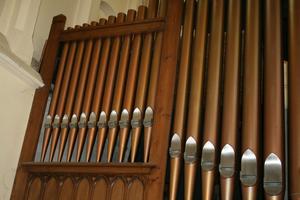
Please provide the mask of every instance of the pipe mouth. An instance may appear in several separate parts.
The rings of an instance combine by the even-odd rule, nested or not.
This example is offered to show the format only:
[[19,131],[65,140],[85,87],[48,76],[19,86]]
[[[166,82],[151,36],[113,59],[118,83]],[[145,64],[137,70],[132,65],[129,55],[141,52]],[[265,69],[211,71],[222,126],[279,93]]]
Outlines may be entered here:
[[192,137],[191,136],[187,139],[185,148],[184,157],[185,163],[190,164],[195,163],[197,160],[197,144],[196,140]]
[[243,153],[241,160],[241,164],[240,179],[243,185],[248,187],[253,186],[256,184],[257,178],[257,160],[256,156],[252,150],[248,149]]
[[220,160],[219,171],[222,177],[229,178],[233,176],[234,175],[235,167],[235,152],[232,146],[228,144],[226,144],[223,148],[221,152]]
[[180,157],[181,153],[181,140],[180,136],[176,133],[175,132],[171,140],[171,145],[169,149],[169,154],[171,158],[175,158]]
[[213,170],[213,169],[215,166],[215,146],[209,141],[207,141],[204,145],[203,147],[201,160],[201,164],[202,170],[207,171]]

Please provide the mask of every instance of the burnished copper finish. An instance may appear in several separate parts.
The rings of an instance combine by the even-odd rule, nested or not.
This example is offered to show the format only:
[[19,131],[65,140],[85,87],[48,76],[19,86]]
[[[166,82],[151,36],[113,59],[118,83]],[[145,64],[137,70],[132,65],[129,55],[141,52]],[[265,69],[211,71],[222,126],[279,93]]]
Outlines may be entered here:
[[[80,111],[82,104],[84,91],[86,83],[89,66],[89,63],[93,44],[93,40],[89,40],[86,44],[85,51],[81,67],[80,76],[76,91],[75,103],[73,107],[73,112],[76,116],[80,117]],[[61,161],[65,146],[67,138],[67,134],[68,128],[62,128],[60,133],[61,137],[60,141],[58,157],[58,161]],[[73,139],[74,138],[73,136],[77,130],[77,128],[72,128],[70,131],[70,139],[72,134]],[[89,25],[84,23],[83,27],[87,27]]]
[[[200,141],[200,127],[202,104],[202,96],[204,83],[205,59],[206,40],[207,30],[208,8],[209,2],[205,0],[199,2],[198,5],[196,21],[196,31],[194,44],[193,51],[194,52],[193,56],[191,72],[191,86],[189,99],[187,125],[187,134],[186,139],[193,138],[197,144],[196,149],[199,149]],[[194,191],[194,185],[195,169],[198,165],[197,156],[197,151],[196,154],[195,163],[192,164],[188,162],[185,162],[185,199],[192,199]],[[182,138],[184,142],[185,138]],[[182,114],[181,112],[177,114]]]
[[[102,96],[103,94],[106,75],[107,74],[108,64],[109,54],[111,46],[111,38],[105,38],[103,42],[99,63],[97,64],[98,60],[94,60],[94,65],[98,67],[99,64],[99,68],[97,73],[94,73],[98,75],[97,76],[93,78],[97,78],[95,84],[94,82],[94,86],[93,100],[90,99],[90,104],[92,101],[92,106],[88,103],[84,104],[83,109],[84,110],[93,112],[96,114],[96,118],[98,118],[100,114],[100,107],[102,100]],[[92,127],[88,129],[87,150],[87,155],[86,160],[90,159],[92,149],[94,142],[97,129],[96,127]],[[115,23],[115,19],[117,19],[113,16],[108,17],[108,24],[112,24]],[[84,135],[86,134],[86,130],[84,128],[79,130],[78,134],[82,134]],[[93,92],[91,89],[90,94]],[[93,83],[90,84],[93,85]]]
[[[112,111],[115,111],[117,114],[117,121],[119,121],[121,108],[123,99],[125,86],[127,70],[128,69],[129,51],[131,39],[131,35],[126,35],[123,39],[122,49],[121,52],[119,64],[119,68],[116,83],[113,100]],[[118,130],[118,124],[115,126],[117,127],[109,128],[108,139],[107,161],[110,162],[112,158],[113,150],[114,150],[115,142]],[[129,22],[133,22],[133,21],[135,17],[135,11],[133,10],[129,10],[127,14],[127,18],[126,21]]]
[[[159,69],[160,64],[159,66],[160,59],[163,34],[162,32],[160,32],[156,33],[156,34],[152,59],[151,71],[150,76],[150,80],[147,99],[147,106],[148,106],[154,110],[156,92],[158,79]],[[152,126],[150,127],[144,127],[144,162],[148,162],[149,154],[151,139]],[[165,16],[166,9],[166,5],[167,1],[160,1],[159,10],[159,11],[158,15],[162,17]]]
[[[237,142],[238,136],[238,124],[239,90],[240,60],[240,40],[241,32],[240,28],[241,20],[241,0],[229,0],[228,3],[227,32],[226,36],[227,36],[225,64],[223,108],[222,126],[221,139],[221,149],[226,145],[230,145],[233,149],[235,154],[234,157],[234,164],[236,161]],[[221,195],[221,199],[226,200],[232,200],[234,195],[234,187],[235,173],[229,177],[224,177],[222,174],[222,163],[220,163],[220,173]],[[232,170],[235,171],[235,163]],[[226,156],[221,153],[221,157]]]
[[[72,71],[72,75],[69,83],[68,94],[64,107],[64,114],[66,114],[69,118],[70,119],[73,106],[75,101],[76,89],[80,74],[81,64],[85,45],[84,41],[80,41],[77,48],[76,53],[75,59]],[[52,139],[50,153],[50,161],[52,161],[56,149],[56,145],[58,140],[59,135],[59,131],[55,131],[52,135]],[[68,131],[64,130],[63,132],[63,136],[65,139],[67,132]],[[75,26],[75,28],[79,29],[81,27],[79,26]],[[68,127],[66,128],[61,128],[64,129],[68,129]]]
[[[57,106],[56,110],[56,114],[60,117],[62,117],[63,111],[65,104],[67,98],[68,86],[70,80],[72,68],[74,60],[75,53],[77,44],[76,42],[73,42],[70,49],[70,52],[68,56],[68,60],[66,65],[67,65],[65,70],[62,84],[61,89],[59,96],[60,96],[60,100]],[[59,130],[59,128],[54,128],[56,129],[53,129],[51,134],[52,136],[52,142],[50,149],[50,153],[49,160],[52,161],[56,144],[57,139]]]
[[[223,33],[223,29],[224,25],[223,21],[224,13],[224,0],[219,0],[217,1],[213,1],[212,6],[212,16],[211,33],[208,62],[208,71],[206,99],[205,112],[204,127],[203,140],[203,144],[209,142],[215,147],[213,148],[218,148],[219,143],[218,138],[219,129],[220,101],[221,72],[222,61]],[[208,200],[212,199],[216,169],[216,156],[214,156],[212,162],[212,169],[208,170],[208,171],[202,168],[202,200]]]
[[296,0],[290,0],[289,3],[289,64],[288,62],[289,68],[288,76],[289,80],[288,84],[289,92],[289,130],[289,151],[290,155],[289,166],[289,176],[290,184],[289,199],[296,200],[300,199],[300,186],[299,182],[300,178],[300,161],[299,157],[300,147],[300,111],[300,94],[299,90],[300,82],[299,76],[300,78],[300,55],[299,57],[300,47],[300,2]]
[[[53,122],[53,120],[55,113],[55,109],[58,102],[58,99],[61,86],[63,78],[64,70],[69,48],[69,43],[65,43],[63,49],[59,66],[58,65],[58,70],[55,84],[53,93],[49,110],[48,115],[50,115]],[[51,127],[47,128],[45,128],[43,142],[42,148],[41,159],[39,160],[44,161],[45,159],[46,151],[48,147],[50,136],[51,131]]]
[[[142,37],[139,33],[138,35],[134,35],[134,37],[132,45],[132,52],[131,54],[129,67],[128,74],[130,74],[131,78],[127,79],[125,93],[123,105],[123,110],[126,109],[129,114],[129,120],[132,113],[133,108],[135,89],[136,91],[138,69],[139,57],[141,45],[141,41]],[[119,133],[119,150],[118,161],[122,163],[124,152],[126,146],[129,130],[130,130],[128,125],[127,127],[120,128]],[[145,19],[146,7],[142,6],[140,6],[138,10],[137,20],[141,20]]]
[[[108,72],[105,85],[105,90],[103,96],[103,103],[101,107],[102,111],[108,116],[109,116],[109,112],[111,107],[114,88],[116,76],[118,69],[118,65],[119,55],[121,43],[121,37],[115,37],[113,41],[112,47],[109,64]],[[107,129],[106,127],[102,127],[98,129],[98,141],[96,149],[96,161],[98,162],[101,160],[102,150],[105,142]],[[116,23],[120,23],[124,22],[126,15],[123,13],[119,13],[117,17]]]
[[[260,106],[260,42],[260,0],[248,0],[246,4],[246,17],[245,40],[244,72],[243,89],[243,115],[242,117],[243,121],[242,130],[241,155],[249,148],[256,156],[256,157],[260,156],[260,143],[261,145],[260,136],[260,115],[261,111]],[[251,200],[257,200],[257,187],[255,183],[253,186],[247,186],[242,184],[242,195],[244,199]],[[261,174],[259,169],[258,171],[258,176]],[[258,163],[260,160],[258,158]]]
[[[264,160],[272,154],[275,154],[279,158],[282,163],[284,163],[284,128],[283,117],[284,115],[283,110],[284,106],[283,101],[283,65],[281,53],[282,52],[281,45],[281,0],[266,0],[265,5],[265,15],[264,17],[265,21],[264,44],[264,124],[263,128],[264,132]],[[281,191],[279,194],[273,195],[266,192],[266,186],[265,189],[265,195],[266,199],[283,199],[284,193],[284,167],[281,168],[282,174]]]
[[[153,40],[153,33],[149,33],[144,36],[142,54],[141,56],[140,67],[138,78],[138,82],[136,95],[135,102],[135,108],[139,108],[142,113],[142,117],[144,115],[145,107],[149,77],[151,53]],[[131,162],[135,161],[136,154],[140,138],[142,128],[141,126],[132,129],[131,146]],[[147,12],[147,18],[155,17],[153,16],[151,12]]]
[[[193,34],[193,25],[195,0],[187,0],[185,7],[185,12],[186,14],[184,19],[183,28],[182,45],[180,57],[179,74],[178,82],[177,84],[176,99],[173,131],[170,135],[176,134],[180,137],[182,149],[184,144],[185,134],[185,130],[184,126],[186,117],[186,107],[188,100],[187,96],[188,92],[188,80],[189,72],[191,61],[191,54]],[[170,186],[170,191],[169,198],[172,200],[176,199],[178,184],[180,168],[181,168],[182,152],[177,156],[171,157],[171,170],[170,174],[171,180],[177,182],[170,182],[171,188]],[[189,173],[190,174],[185,174],[185,178],[189,179],[189,175],[193,175]],[[190,185],[189,183],[185,185]]]

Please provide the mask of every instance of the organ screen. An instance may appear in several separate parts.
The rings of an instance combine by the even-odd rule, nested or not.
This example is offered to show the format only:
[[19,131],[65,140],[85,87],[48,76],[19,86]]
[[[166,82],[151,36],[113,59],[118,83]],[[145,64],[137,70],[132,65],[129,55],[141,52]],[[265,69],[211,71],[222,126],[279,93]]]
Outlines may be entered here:
[[21,153],[11,199],[126,199],[130,200],[155,199],[201,199],[205,200],[218,199],[228,200],[239,199],[254,200],[258,199],[275,200],[300,198],[300,122],[300,2],[296,0],[283,1],[277,0],[159,0],[149,0],[148,4],[137,9],[73,27],[65,27],[66,18],[62,15],[54,17],[42,60],[40,73],[46,85],[36,91]]

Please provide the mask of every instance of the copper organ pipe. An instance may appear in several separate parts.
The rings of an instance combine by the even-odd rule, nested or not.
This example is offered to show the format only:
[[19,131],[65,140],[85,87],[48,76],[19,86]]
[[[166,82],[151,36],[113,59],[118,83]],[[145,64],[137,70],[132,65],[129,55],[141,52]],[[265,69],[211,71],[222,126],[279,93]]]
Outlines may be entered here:
[[240,60],[241,20],[241,0],[228,0],[227,35],[226,33],[227,39],[225,63],[224,93],[222,118],[221,145],[222,150],[221,150],[219,170],[220,172],[221,196],[221,200],[232,200],[234,196],[235,176],[237,156],[238,123],[239,91]]
[[[119,124],[120,125],[119,136],[119,148],[118,161],[121,162],[123,161],[124,152],[126,148],[127,141],[128,135],[130,128],[129,124],[130,124],[131,115],[134,101],[134,96],[136,88],[137,82],[138,67],[141,44],[142,35],[137,33],[134,37],[132,44],[132,50],[131,54],[129,67],[128,72],[129,75],[130,73],[131,78],[127,79],[126,84],[125,95],[124,97],[121,116]],[[138,10],[137,20],[141,20],[145,19],[146,7],[142,6],[140,6]]]
[[[144,122],[143,120],[144,130],[144,154],[143,158],[144,162],[148,162],[151,139],[152,126],[154,110],[156,92],[158,79],[160,62],[160,58],[162,45],[163,32],[157,32],[155,38],[152,60],[149,85],[147,97],[147,106],[146,111],[150,112],[148,118],[146,117],[147,113],[145,115]],[[162,17],[165,16],[166,8],[166,1],[164,0],[160,2],[159,11],[158,15]]]
[[[75,135],[77,131],[77,127],[80,126],[80,127],[84,125],[85,118],[86,118],[85,114],[80,115],[81,108],[83,100],[85,87],[89,68],[89,63],[91,55],[91,53],[93,45],[93,41],[91,39],[86,42],[85,43],[85,47],[84,54],[81,66],[80,67],[81,69],[78,83],[77,84],[75,102],[73,106],[72,111],[73,114],[71,119],[77,118],[77,124],[72,124],[74,121],[71,120],[70,130],[66,123],[66,127],[61,129],[61,137],[59,151],[58,157],[58,161],[61,161],[65,146],[68,132],[69,132],[70,138],[74,136]],[[89,26],[88,24],[84,24],[83,27],[85,27]]]
[[296,0],[290,0],[289,3],[289,70],[288,74],[289,82],[288,86],[289,88],[289,148],[290,157],[289,164],[289,171],[290,189],[289,198],[293,200],[300,199],[300,186],[299,182],[300,178],[300,161],[299,157],[300,147],[300,122],[300,94],[299,90],[300,82],[300,56],[299,58],[300,46],[300,2]]
[[[118,122],[120,117],[120,113],[122,104],[122,98],[123,100],[126,78],[127,71],[128,67],[129,53],[131,39],[131,35],[128,35],[124,36],[123,41],[121,53],[120,57],[118,74],[117,76],[115,88],[113,99],[113,103],[110,116],[109,125],[108,141],[107,154],[107,158],[108,162],[110,162],[112,158],[116,138],[118,129]],[[127,14],[127,18],[126,21],[129,22],[133,22],[135,17],[135,11],[133,10],[129,10]]]
[[[94,50],[96,56],[97,57],[93,57],[91,64],[92,65],[91,69],[94,69],[93,72],[97,72],[96,77],[92,76],[89,82],[87,87],[91,86],[93,87],[87,90],[87,98],[83,106],[83,113],[89,113],[88,130],[85,128],[80,128],[77,135],[86,135],[87,131],[87,155],[86,160],[90,159],[92,149],[94,142],[95,136],[97,129],[97,122],[96,122],[100,115],[100,112],[99,112],[103,94],[106,75],[107,74],[109,54],[111,46],[111,38],[107,37],[109,38],[102,39],[98,39],[98,41],[101,45],[102,48],[100,53],[96,55],[100,51],[100,47],[95,49]],[[113,16],[109,16],[107,24],[114,24],[116,18]],[[73,147],[68,154],[68,159],[71,159],[71,154]],[[93,67],[99,68],[98,70]],[[96,79],[95,83],[92,82]],[[85,139],[85,136],[81,137]],[[98,61],[100,55],[100,60]],[[102,21],[104,20],[100,20],[100,22]],[[92,74],[92,72],[89,73]]]
[[264,47],[264,124],[263,128],[264,132],[264,187],[266,200],[283,199],[284,195],[284,140],[283,105],[283,64],[281,54],[281,0],[265,0],[265,13],[264,20],[265,18]]
[[212,199],[213,195],[215,178],[216,172],[216,155],[219,143],[218,138],[219,129],[220,99],[221,74],[222,58],[223,29],[224,23],[223,24],[224,11],[224,0],[218,0],[212,2],[212,16],[211,33],[208,62],[207,87],[206,97],[205,114],[204,122],[203,143],[202,155],[201,159],[202,175],[202,200],[208,200]]
[[[193,24],[194,14],[195,0],[187,0],[185,6],[185,13],[186,13],[183,24],[182,46],[181,51],[179,69],[179,76],[177,86],[176,97],[175,110],[173,130],[173,135],[171,143],[170,154],[171,158],[170,159],[171,166],[170,164],[170,189],[169,200],[175,200],[176,198],[179,178],[180,167],[182,159],[182,154],[180,151],[183,146],[183,138],[185,138],[185,131],[184,127],[186,115],[186,111],[188,88],[188,80],[189,70],[191,62],[191,51],[193,36]],[[177,145],[179,149],[176,152],[176,143],[180,143]]]
[[[195,176],[197,168],[198,160],[198,151],[200,144],[200,135],[199,133],[201,129],[200,127],[202,104],[203,99],[202,97],[204,85],[205,59],[206,53],[207,29],[208,11],[209,1],[205,0],[201,0],[203,1],[198,1],[198,5],[196,17],[195,36],[193,51],[194,55],[193,56],[191,71],[191,82],[189,100],[188,104],[187,123],[186,138],[181,138],[182,142],[178,148],[180,148],[184,145],[182,143],[185,139],[184,162],[185,160],[184,171],[184,180],[185,184],[184,193],[184,197],[186,200],[193,199]],[[173,165],[176,167],[176,161]],[[180,153],[182,149],[178,149]],[[177,169],[175,167],[174,171]],[[176,153],[176,147],[175,150]]]
[[242,126],[241,155],[241,167],[240,178],[242,185],[242,193],[243,199],[250,200],[256,200],[257,198],[258,181],[261,173],[258,169],[260,161],[260,143],[261,145],[260,136],[260,115],[261,111],[260,106],[260,79],[261,75],[260,58],[260,0],[247,0],[246,5],[246,15],[245,38],[244,72],[243,89],[243,107],[242,116],[243,122]]
[[[92,101],[93,93],[95,86],[96,78],[98,67],[99,57],[102,45],[102,40],[103,39],[99,38],[94,41],[94,43],[91,57],[89,71],[89,75],[87,80],[86,87],[84,95],[84,99],[82,107],[82,116],[87,118],[84,119],[87,120]],[[73,131],[75,132],[71,133],[70,131],[70,140],[69,145],[68,152],[72,152],[73,150],[73,146],[75,141],[76,131],[78,131],[77,135],[85,135],[87,127],[86,123],[82,126],[78,126],[78,130],[74,129]],[[99,25],[103,25],[106,23],[106,19],[101,18],[103,19],[100,19]],[[99,24],[96,22],[92,22],[90,25],[95,26]],[[70,159],[71,153],[68,153],[68,160]],[[90,126],[90,124],[88,121],[88,126]],[[111,20],[114,21],[114,19]]]
[[[67,99],[66,100],[65,105],[62,105],[61,109],[64,109],[64,115],[61,122],[61,130],[60,128],[61,134],[65,135],[67,134],[69,121],[72,110],[75,100],[76,89],[79,77],[81,64],[85,45],[84,41],[79,41],[78,47],[76,51],[76,54],[71,76],[71,78],[69,84]],[[56,149],[56,145],[58,140],[59,134],[59,129],[55,129],[52,134],[52,138],[50,152],[50,161],[52,161]],[[82,27],[78,26],[75,26],[75,29],[79,29]]]
[[45,128],[42,148],[41,159],[39,160],[44,161],[49,142],[51,129],[51,125],[53,121],[53,118],[55,113],[55,109],[58,102],[59,94],[63,78],[64,71],[68,53],[70,44],[69,43],[65,43],[63,49],[59,65],[55,83],[53,93],[49,110],[47,118],[48,122],[47,121],[47,125]]
[[[147,91],[149,79],[149,75],[151,60],[151,55],[153,39],[153,33],[148,33],[144,36],[140,67],[137,91],[136,96],[135,103],[135,107],[131,123],[132,127],[131,148],[131,162],[135,161],[136,154],[139,142],[142,129],[142,120],[143,116],[147,113],[144,112],[147,94]],[[150,7],[147,11],[147,18],[151,18],[155,17],[157,8],[157,5],[158,1],[157,0],[155,4],[155,8]],[[138,116],[140,116],[140,119],[134,119],[137,113],[138,112],[139,112]],[[154,4],[154,1],[151,2]],[[148,10],[151,9],[153,10]]]
[[[121,43],[121,37],[117,36],[119,37],[114,38],[113,42],[112,47],[110,58],[108,71],[105,86],[105,90],[103,96],[103,103],[101,107],[101,113],[103,113],[108,117],[109,112],[111,107],[113,94],[114,87],[116,76],[118,69],[118,65],[119,55]],[[103,126],[103,127],[98,128],[98,141],[96,151],[96,160],[98,163],[101,159],[102,152],[106,137],[107,126]],[[126,15],[123,13],[119,13],[117,17],[116,23],[120,23],[124,22]],[[115,125],[113,124],[112,126],[109,120],[108,123],[109,127],[111,127]]]

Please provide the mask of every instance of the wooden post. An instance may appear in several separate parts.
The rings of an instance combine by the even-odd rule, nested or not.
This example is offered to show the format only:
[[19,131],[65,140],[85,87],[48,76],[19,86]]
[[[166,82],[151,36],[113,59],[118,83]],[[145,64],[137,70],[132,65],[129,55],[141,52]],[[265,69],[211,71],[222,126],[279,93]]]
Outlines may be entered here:
[[14,186],[11,195],[11,200],[16,200],[23,199],[26,187],[26,183],[28,175],[28,173],[21,168],[21,163],[31,161],[34,159],[38,142],[40,131],[42,125],[44,113],[46,107],[48,96],[49,95],[51,82],[54,74],[55,65],[58,47],[59,47],[59,38],[64,29],[65,25],[66,17],[63,15],[58,15],[53,18],[52,24],[47,44],[45,51],[44,56],[41,63],[41,70],[40,72],[44,82],[45,86],[36,90],[34,98],[26,132],[22,148],[18,166],[14,182]]
[[173,101],[169,101],[174,95],[175,83],[176,69],[179,46],[181,18],[182,16],[183,1],[179,0],[168,1],[165,32],[162,48],[162,53],[160,65],[159,79],[157,90],[154,119],[153,128],[153,138],[150,149],[150,155],[149,162],[159,167],[154,170],[151,179],[156,181],[150,185],[146,192],[146,199],[163,199],[163,194],[165,178],[165,171],[167,160],[167,156],[169,136],[171,125],[171,114],[173,106]]

